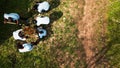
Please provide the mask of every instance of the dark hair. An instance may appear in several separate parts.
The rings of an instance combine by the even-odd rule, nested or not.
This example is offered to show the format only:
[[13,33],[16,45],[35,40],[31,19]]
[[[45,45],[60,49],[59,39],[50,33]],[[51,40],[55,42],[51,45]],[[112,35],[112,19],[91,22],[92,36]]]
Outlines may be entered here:
[[35,42],[31,42],[31,43],[33,46],[38,44],[40,42],[40,38],[38,38]]
[[17,44],[17,48],[19,49],[23,49],[24,48],[21,44]]
[[33,7],[33,10],[37,10],[38,8],[37,9],[38,5],[39,4],[35,4]]
[[22,46],[25,42],[26,41],[16,40],[16,44],[18,49],[23,49],[25,47]]
[[44,31],[39,31],[40,34],[44,33],[42,32]]
[[36,20],[32,20],[33,24],[36,24],[38,22]]
[[21,31],[17,34],[22,38],[26,37],[25,36],[23,31]]
[[43,9],[41,12],[45,12],[47,11]]
[[12,19],[14,18],[9,17],[8,20],[10,22],[16,22]]

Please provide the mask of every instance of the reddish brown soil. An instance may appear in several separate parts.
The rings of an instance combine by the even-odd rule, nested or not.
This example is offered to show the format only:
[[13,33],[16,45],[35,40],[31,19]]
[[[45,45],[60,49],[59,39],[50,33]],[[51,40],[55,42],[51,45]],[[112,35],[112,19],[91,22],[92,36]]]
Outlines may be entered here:
[[[86,57],[86,61],[88,65],[88,68],[94,68],[95,66],[95,62],[96,58],[93,58],[97,52],[97,48],[96,48],[98,44],[98,41],[95,39],[99,37],[96,36],[98,36],[96,32],[98,31],[99,27],[98,28],[99,21],[101,18],[101,16],[104,21],[106,18],[105,13],[106,12],[102,10],[104,10],[107,3],[107,0],[98,0],[100,1],[96,0],[84,0],[85,2],[84,6],[83,7],[83,13],[84,17],[83,15],[82,20],[79,21],[78,26],[79,33],[78,36],[82,41],[83,46],[85,51]],[[102,32],[100,33],[104,35],[104,34],[106,30],[106,23],[105,25],[103,21],[103,25],[100,31]]]

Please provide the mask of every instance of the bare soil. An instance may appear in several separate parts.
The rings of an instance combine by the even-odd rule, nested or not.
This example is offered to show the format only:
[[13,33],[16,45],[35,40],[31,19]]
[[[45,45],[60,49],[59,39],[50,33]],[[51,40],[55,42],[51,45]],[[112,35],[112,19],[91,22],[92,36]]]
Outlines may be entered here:
[[[96,66],[95,61],[98,59],[94,57],[95,55],[98,51],[97,46],[99,45],[97,40],[98,36],[97,31],[100,31],[101,35],[104,36],[106,32],[106,21],[105,21],[107,17],[106,16],[106,8],[108,1],[106,0],[98,0],[100,1],[96,0],[84,0],[85,4],[84,2],[83,9],[83,15],[82,19],[77,18],[79,19],[78,22],[78,28],[79,32],[78,36],[80,39],[81,41],[82,39],[82,44],[84,48],[86,56],[86,60],[87,66],[89,68],[94,68]],[[99,27],[99,22],[101,20],[103,21],[101,22],[100,23],[102,23],[102,27]]]

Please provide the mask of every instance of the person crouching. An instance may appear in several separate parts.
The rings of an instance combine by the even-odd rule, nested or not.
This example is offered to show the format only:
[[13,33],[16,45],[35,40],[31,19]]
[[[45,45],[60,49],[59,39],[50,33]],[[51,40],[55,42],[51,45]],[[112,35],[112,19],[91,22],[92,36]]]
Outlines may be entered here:
[[33,48],[33,44],[32,43],[28,43],[24,41],[18,40],[17,39],[16,45],[19,52],[28,52],[32,50]]
[[8,13],[10,14],[4,13],[4,24],[8,23],[11,24],[19,24],[18,19],[19,21],[20,17],[19,14],[15,13]]

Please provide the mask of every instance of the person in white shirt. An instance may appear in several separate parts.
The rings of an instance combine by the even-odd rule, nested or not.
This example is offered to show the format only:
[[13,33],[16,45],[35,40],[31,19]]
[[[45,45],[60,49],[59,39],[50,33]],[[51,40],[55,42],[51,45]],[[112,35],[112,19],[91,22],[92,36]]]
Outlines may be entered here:
[[22,41],[18,41],[20,42],[17,42],[17,47],[20,53],[21,52],[28,52],[32,50],[33,48],[33,44]]
[[15,13],[10,13],[8,14],[4,13],[4,24],[8,22],[13,22],[17,24],[18,24],[18,21],[20,18],[19,14]]
[[46,30],[41,28],[37,28],[38,32],[39,39],[40,38],[42,38],[47,35],[47,34]]
[[13,36],[15,40],[24,40],[22,41],[26,40],[26,38],[23,32],[22,33],[22,29],[18,29],[20,30],[17,30],[13,32]]
[[45,24],[46,25],[50,23],[50,21],[49,17],[45,16],[44,17],[38,16],[34,19],[36,20],[36,25],[39,26],[42,24]]
[[46,1],[42,2],[40,2],[35,4],[33,7],[33,9],[38,11],[40,13],[46,11],[48,11],[50,7],[50,4]]

